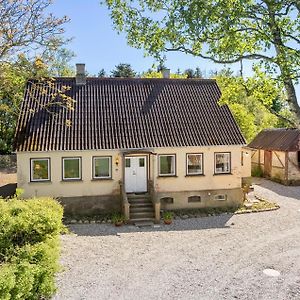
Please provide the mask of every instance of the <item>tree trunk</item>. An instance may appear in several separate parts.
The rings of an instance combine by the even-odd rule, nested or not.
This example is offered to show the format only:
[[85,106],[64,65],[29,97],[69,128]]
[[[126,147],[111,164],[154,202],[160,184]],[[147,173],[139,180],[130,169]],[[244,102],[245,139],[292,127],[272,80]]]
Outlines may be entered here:
[[288,60],[286,57],[285,48],[284,42],[283,44],[281,33],[279,28],[276,23],[275,14],[272,8],[272,4],[266,3],[268,7],[269,16],[270,20],[269,25],[273,38],[277,57],[277,61],[276,62],[280,70],[282,79],[283,81],[287,96],[287,101],[289,105],[291,112],[295,115],[296,119],[296,126],[300,129],[300,107],[298,103],[295,89],[290,70],[289,71]]

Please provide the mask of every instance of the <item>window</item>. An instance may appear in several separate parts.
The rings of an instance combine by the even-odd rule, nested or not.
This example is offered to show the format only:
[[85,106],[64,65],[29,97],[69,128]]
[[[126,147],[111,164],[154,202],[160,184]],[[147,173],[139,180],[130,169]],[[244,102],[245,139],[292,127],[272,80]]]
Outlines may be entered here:
[[81,178],[81,157],[75,157],[71,158],[63,158],[63,180],[80,180]]
[[126,158],[125,161],[125,166],[126,168],[130,168],[131,164],[131,162],[130,158]]
[[201,202],[201,197],[199,196],[189,196],[188,199],[188,203],[199,202]]
[[217,195],[216,196],[215,194],[214,199],[218,201],[223,201],[227,200],[227,195],[221,194]]
[[298,167],[300,168],[300,151],[298,151],[297,154]]
[[139,158],[139,167],[144,167],[145,165],[145,159],[143,158]]
[[175,155],[159,155],[159,176],[174,176],[175,174]]
[[31,181],[49,181],[50,179],[50,159],[48,158],[42,158],[40,159],[31,159]]
[[174,202],[174,198],[170,197],[164,197],[160,199],[161,203],[166,204],[173,204]]
[[230,161],[231,159],[231,154],[229,153],[215,153],[215,174],[223,174],[230,173],[231,171]]
[[203,168],[202,170],[203,160],[203,155],[201,154],[187,154],[187,175],[199,175],[203,174]]
[[93,178],[97,179],[98,178],[111,178],[111,157],[93,157]]

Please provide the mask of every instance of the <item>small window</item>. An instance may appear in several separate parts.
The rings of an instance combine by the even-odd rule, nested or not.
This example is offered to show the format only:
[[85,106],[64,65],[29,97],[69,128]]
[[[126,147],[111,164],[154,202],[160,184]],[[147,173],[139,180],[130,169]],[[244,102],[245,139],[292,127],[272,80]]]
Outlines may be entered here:
[[230,161],[231,159],[231,154],[229,153],[215,153],[215,174],[223,174],[230,173],[231,171]]
[[63,180],[80,180],[81,178],[81,158],[79,157],[75,157],[73,158],[63,158]]
[[188,198],[188,203],[199,202],[201,202],[201,197],[199,196],[191,196],[189,197]]
[[218,201],[223,201],[227,200],[227,195],[221,194],[217,195],[216,196],[215,194],[214,199]]
[[201,154],[187,154],[187,175],[199,175],[203,174],[203,169],[202,167],[203,163],[203,155]]
[[174,203],[174,199],[171,197],[164,197],[160,199],[161,203],[166,204],[173,204]]
[[171,176],[175,175],[175,155],[159,155],[159,176]]
[[94,157],[93,160],[93,178],[111,178],[111,157]]
[[43,158],[41,159],[31,159],[31,181],[49,181],[50,179],[50,159],[48,158]]
[[130,168],[131,164],[131,162],[130,158],[126,158],[125,161],[125,166],[126,168]]
[[145,158],[139,158],[139,167],[145,167]]

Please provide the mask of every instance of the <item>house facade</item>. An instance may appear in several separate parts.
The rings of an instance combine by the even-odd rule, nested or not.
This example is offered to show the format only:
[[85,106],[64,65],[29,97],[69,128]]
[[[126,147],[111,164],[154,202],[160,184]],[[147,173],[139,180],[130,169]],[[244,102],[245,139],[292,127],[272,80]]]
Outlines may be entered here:
[[293,128],[278,128],[276,129],[267,129],[259,133],[249,145],[252,149],[251,161],[252,173],[261,173],[264,177],[272,179],[286,185],[300,185],[300,130]]
[[[54,118],[42,108],[33,114],[30,109],[36,104],[36,100],[30,97],[34,85],[28,82],[22,109],[25,113],[20,117],[16,137],[16,147],[18,159],[18,187],[23,188],[26,197],[37,196],[51,196],[59,198],[68,214],[100,214],[107,211],[122,210],[127,218],[134,219],[155,217],[158,221],[160,209],[177,209],[228,206],[238,206],[242,201],[242,179],[250,176],[250,155],[244,147],[245,141],[227,106],[217,104],[221,94],[214,80],[108,78],[82,78],[79,73],[79,78],[56,78],[55,84],[60,87],[67,87],[67,92],[75,101],[75,109],[71,111],[65,110]],[[41,103],[48,103],[49,95],[35,95]],[[71,126],[64,126],[64,119],[69,119]]]

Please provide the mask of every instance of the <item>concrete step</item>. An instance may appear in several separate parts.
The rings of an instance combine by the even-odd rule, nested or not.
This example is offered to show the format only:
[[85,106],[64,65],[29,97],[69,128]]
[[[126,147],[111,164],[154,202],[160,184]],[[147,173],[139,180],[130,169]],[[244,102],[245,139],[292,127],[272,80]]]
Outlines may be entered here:
[[146,207],[144,208],[148,207],[152,207],[153,209],[153,205],[152,202],[140,202],[138,203],[130,203],[130,208],[133,208]]
[[154,218],[154,211],[149,211],[144,212],[131,212],[130,215],[130,219],[137,219],[150,218]]
[[130,206],[130,213],[139,212],[154,212],[154,209],[152,205],[150,206]]
[[134,224],[135,226],[140,227],[150,227],[154,226],[154,221],[149,220],[147,221],[135,221]]
[[145,218],[132,218],[131,217],[130,222],[134,224],[142,222],[150,222],[154,223],[155,219],[153,218],[147,217],[149,218],[143,217]]
[[152,201],[149,199],[128,199],[128,202],[133,205],[144,204],[151,204],[152,206]]
[[150,198],[152,197],[148,194],[127,194],[127,198],[130,199],[138,199],[142,198],[142,199],[146,198]]

